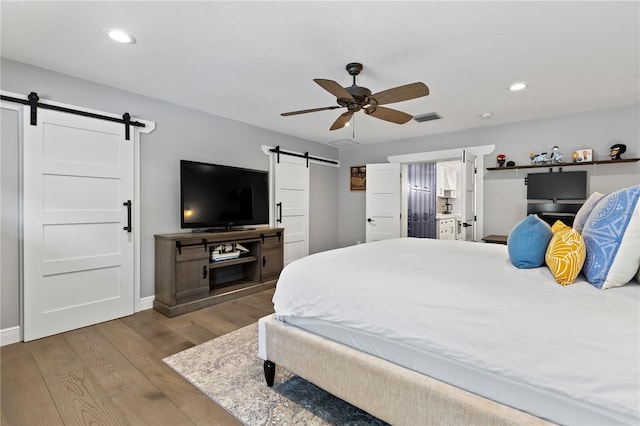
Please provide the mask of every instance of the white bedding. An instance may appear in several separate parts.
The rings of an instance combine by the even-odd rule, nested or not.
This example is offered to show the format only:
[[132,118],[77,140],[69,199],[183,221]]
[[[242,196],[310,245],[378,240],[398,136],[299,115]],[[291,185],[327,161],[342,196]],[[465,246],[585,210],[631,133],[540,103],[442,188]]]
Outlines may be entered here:
[[619,288],[600,290],[580,279],[566,288],[556,284],[547,267],[525,270],[514,268],[509,261],[506,246],[465,242],[406,238],[359,245],[312,255],[289,264],[281,273],[273,300],[278,318],[409,368],[552,421],[565,424],[602,423],[602,418],[617,423],[640,424],[640,286],[635,282]]

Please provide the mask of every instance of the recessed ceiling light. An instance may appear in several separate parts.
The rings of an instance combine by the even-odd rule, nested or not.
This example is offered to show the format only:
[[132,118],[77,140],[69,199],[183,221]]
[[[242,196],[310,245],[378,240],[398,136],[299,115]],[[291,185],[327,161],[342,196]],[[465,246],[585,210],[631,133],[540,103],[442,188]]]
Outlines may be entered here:
[[488,112],[478,115],[482,119],[488,119],[492,118],[493,114],[494,113]]
[[511,85],[509,88],[510,91],[519,91],[525,89],[527,86],[527,84],[523,82],[519,82]]
[[110,38],[118,42],[128,44],[134,44],[136,41],[134,37],[124,31],[120,29],[107,29],[107,33]]

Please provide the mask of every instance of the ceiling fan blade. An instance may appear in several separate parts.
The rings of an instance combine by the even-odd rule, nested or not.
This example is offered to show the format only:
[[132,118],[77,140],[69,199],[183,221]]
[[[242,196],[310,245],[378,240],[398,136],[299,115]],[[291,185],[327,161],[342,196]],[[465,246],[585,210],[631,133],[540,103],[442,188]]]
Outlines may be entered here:
[[288,112],[282,113],[279,115],[284,116],[288,116],[301,114],[314,112],[327,110],[331,110],[339,108],[343,108],[341,106],[337,105],[336,106],[332,106],[303,110]]
[[371,95],[370,98],[373,98],[377,101],[378,105],[394,103],[414,99],[420,97],[426,96],[430,93],[428,88],[423,82],[417,82],[385,90]]
[[347,111],[339,116],[338,118],[333,124],[330,129],[330,130],[334,130],[342,128],[350,121],[353,115],[353,111]]
[[332,94],[338,99],[345,99],[353,101],[354,100],[351,94],[344,88],[336,82],[331,80],[321,79],[314,79],[315,82],[323,88]]
[[413,116],[398,110],[378,106],[374,108],[365,109],[365,113],[379,119],[398,124],[404,124],[411,120]]

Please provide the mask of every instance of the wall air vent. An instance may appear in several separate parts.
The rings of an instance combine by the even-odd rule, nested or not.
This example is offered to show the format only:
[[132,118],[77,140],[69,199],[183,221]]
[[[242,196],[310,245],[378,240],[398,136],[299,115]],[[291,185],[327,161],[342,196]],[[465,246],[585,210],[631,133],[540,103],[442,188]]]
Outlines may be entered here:
[[418,122],[423,122],[441,119],[442,117],[437,114],[436,112],[431,112],[433,113],[429,113],[421,115],[414,116],[414,120]]

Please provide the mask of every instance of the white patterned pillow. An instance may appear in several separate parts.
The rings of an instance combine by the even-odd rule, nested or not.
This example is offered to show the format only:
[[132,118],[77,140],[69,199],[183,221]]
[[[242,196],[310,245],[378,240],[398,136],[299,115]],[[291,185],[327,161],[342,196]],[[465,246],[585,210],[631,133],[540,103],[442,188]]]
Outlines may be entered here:
[[597,203],[605,195],[598,192],[591,193],[591,195],[580,208],[576,214],[574,220],[573,224],[573,228],[580,233],[582,233],[585,224],[591,212]]
[[640,265],[640,184],[632,187],[619,190],[606,195],[598,202],[590,214],[585,224],[582,234],[586,247],[586,258],[582,272],[590,283],[599,288],[603,289],[625,285],[633,278]]

